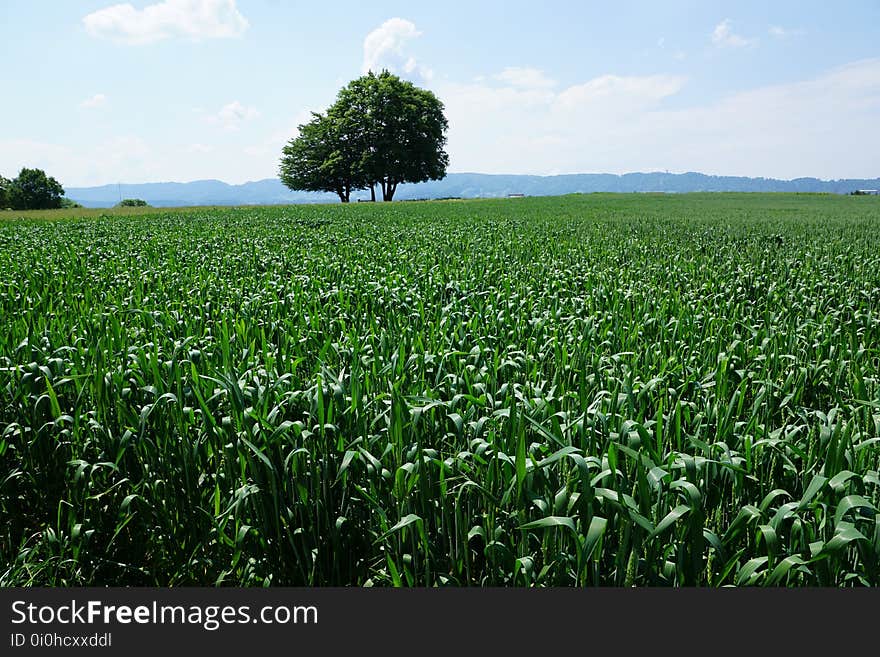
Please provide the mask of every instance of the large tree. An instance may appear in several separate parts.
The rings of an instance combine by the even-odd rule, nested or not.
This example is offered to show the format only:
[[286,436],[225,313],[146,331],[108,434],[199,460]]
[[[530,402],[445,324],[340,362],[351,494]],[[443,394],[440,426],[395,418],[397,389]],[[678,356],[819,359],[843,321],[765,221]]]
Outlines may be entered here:
[[351,191],[367,187],[359,165],[360,153],[350,142],[350,136],[342,132],[339,122],[330,114],[313,113],[312,121],[299,126],[299,135],[288,143],[283,149],[283,155],[280,163],[279,176],[282,182],[291,189],[304,191],[331,192],[338,194],[342,203],[349,203]]
[[445,117],[443,104],[431,91],[420,88],[387,71],[377,75],[372,72],[353,81],[340,91],[330,113],[338,117],[344,131],[351,134],[351,141],[357,145],[361,154],[360,167],[370,186],[380,184],[384,201],[391,201],[400,183],[413,183],[444,178],[448,164],[448,156],[445,150],[448,123]]
[[375,201],[375,186],[380,185],[383,200],[391,201],[400,183],[433,180],[444,177],[449,158],[445,151],[447,123],[442,103],[432,93],[385,71],[378,75],[371,72],[353,81],[339,92],[336,102],[323,114],[314,114],[312,121],[300,127],[300,134],[284,147],[280,167],[280,179],[291,189],[313,191],[331,191],[337,193],[343,202],[348,202],[352,190],[370,188]]
[[22,168],[17,178],[12,181],[7,192],[7,201],[12,208],[17,210],[61,208],[64,191],[60,183],[52,177],[48,177],[43,170]]

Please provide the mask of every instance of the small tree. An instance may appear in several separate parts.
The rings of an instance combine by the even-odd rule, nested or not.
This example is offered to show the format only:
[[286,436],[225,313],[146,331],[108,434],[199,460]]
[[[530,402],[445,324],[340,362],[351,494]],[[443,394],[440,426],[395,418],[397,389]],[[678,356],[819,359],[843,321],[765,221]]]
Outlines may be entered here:
[[149,207],[149,204],[145,201],[141,199],[124,199],[118,203],[116,207]]
[[7,194],[10,206],[16,210],[60,208],[64,190],[60,183],[52,177],[47,177],[43,170],[23,168],[17,178],[12,181]]

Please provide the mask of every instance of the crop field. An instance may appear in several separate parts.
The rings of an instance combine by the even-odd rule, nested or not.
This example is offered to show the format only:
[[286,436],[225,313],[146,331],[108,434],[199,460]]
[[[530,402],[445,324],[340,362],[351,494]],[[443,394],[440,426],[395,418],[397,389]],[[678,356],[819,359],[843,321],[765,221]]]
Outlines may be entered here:
[[590,195],[506,200],[149,211],[138,216],[6,217],[0,227],[0,585],[713,586],[874,586],[880,578],[880,199],[803,195]]

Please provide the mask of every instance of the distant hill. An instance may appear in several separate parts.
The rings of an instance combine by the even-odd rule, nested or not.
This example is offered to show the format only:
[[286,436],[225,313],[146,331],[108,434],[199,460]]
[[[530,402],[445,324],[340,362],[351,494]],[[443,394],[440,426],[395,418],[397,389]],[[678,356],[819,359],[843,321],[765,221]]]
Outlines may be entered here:
[[[740,192],[817,192],[847,194],[857,189],[880,189],[880,178],[866,179],[821,180],[814,178],[800,178],[792,180],[707,175],[699,173],[673,174],[656,172],[652,173],[606,174],[575,174],[546,176],[452,173],[442,180],[416,184],[400,185],[394,200],[459,197],[463,198],[504,197],[511,194],[538,196],[596,192],[665,192],[670,193],[735,191]],[[87,207],[112,207],[122,198],[140,198],[155,206],[230,205],[250,205],[333,202],[339,199],[333,194],[293,192],[276,179],[266,179],[234,186],[217,180],[205,180],[186,183],[155,183],[112,185],[84,188],[68,188],[65,196]],[[369,192],[360,192],[352,198],[368,199]]]

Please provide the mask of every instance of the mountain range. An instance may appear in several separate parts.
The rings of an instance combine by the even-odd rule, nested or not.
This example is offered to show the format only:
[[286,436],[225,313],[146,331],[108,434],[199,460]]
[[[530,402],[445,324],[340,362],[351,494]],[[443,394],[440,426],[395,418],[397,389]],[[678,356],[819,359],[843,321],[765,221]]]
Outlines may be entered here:
[[[394,200],[450,198],[481,198],[504,197],[513,194],[540,196],[597,192],[657,192],[676,193],[699,192],[802,192],[848,194],[858,189],[880,189],[880,178],[828,180],[801,178],[790,180],[709,175],[693,172],[678,174],[654,172],[650,173],[606,174],[573,174],[546,176],[450,173],[443,180],[400,185]],[[67,188],[65,196],[87,207],[111,207],[124,198],[141,199],[156,207],[210,205],[259,205],[333,202],[339,200],[335,194],[291,191],[277,179],[265,179],[237,185],[228,184],[218,180],[205,180],[182,183],[113,184],[96,187]],[[352,194],[353,199],[369,199],[369,191]]]

